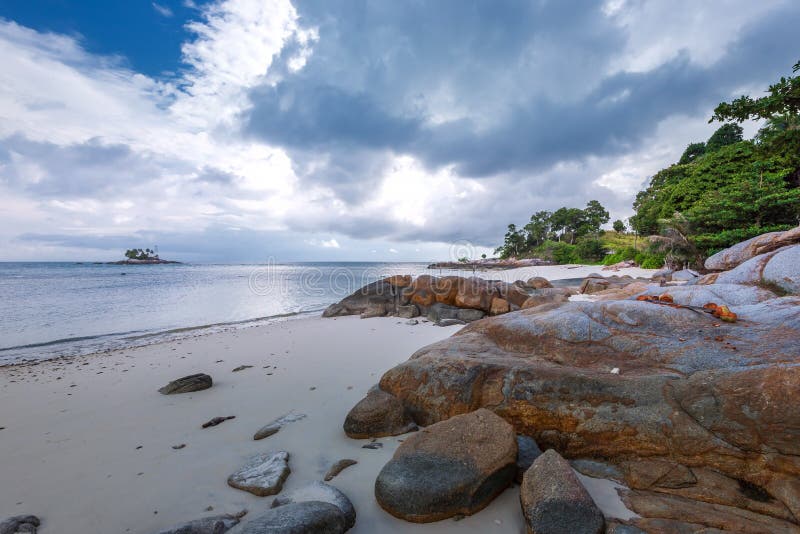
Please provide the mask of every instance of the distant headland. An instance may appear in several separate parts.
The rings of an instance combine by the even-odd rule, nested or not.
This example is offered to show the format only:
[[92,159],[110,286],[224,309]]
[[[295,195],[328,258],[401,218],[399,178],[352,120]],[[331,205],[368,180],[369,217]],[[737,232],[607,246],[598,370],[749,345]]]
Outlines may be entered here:
[[127,259],[113,262],[107,262],[107,264],[114,265],[141,265],[164,264],[179,264],[182,262],[161,259],[156,251],[147,248],[145,249],[128,249],[125,253],[125,258]]

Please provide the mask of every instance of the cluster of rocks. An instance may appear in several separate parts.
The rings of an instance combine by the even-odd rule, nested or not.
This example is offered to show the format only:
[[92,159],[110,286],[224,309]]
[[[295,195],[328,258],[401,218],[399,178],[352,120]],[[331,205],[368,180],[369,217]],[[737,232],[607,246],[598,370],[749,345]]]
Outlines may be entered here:
[[[523,476],[521,501],[530,532],[602,532],[603,519],[558,453],[588,475],[620,482],[618,493],[633,516],[608,522],[608,532],[800,532],[800,412],[790,404],[800,384],[800,229],[758,237],[709,259],[708,268],[722,266],[728,270],[703,276],[693,274],[680,285],[621,280],[595,291],[596,301],[559,303],[534,307],[472,323],[452,337],[419,350],[409,360],[384,374],[371,400],[350,412],[344,429],[353,436],[369,435],[368,422],[373,421],[378,432],[403,432],[413,424],[425,428],[406,440],[376,480],[376,498],[388,512],[411,521],[424,521],[476,512],[513,479],[520,448],[512,434],[527,436],[547,450]],[[735,323],[723,322],[697,308],[711,302],[730,307],[739,318]],[[415,303],[434,304],[426,292],[433,279],[418,287],[407,283]],[[469,303],[480,309],[487,305],[483,291]],[[665,296],[657,301],[636,299],[643,294]],[[597,282],[590,278],[583,290],[592,291]],[[382,424],[388,413],[393,425]]]
[[[320,481],[314,481],[288,494],[282,494],[273,500],[271,509],[245,522],[240,522],[247,512],[206,517],[190,521],[164,531],[159,534],[222,534],[226,532],[244,534],[341,534],[353,527],[356,519],[356,511],[347,496],[335,487]],[[228,477],[227,484],[232,487],[262,497],[280,494],[291,471],[289,464],[290,454],[286,450],[255,454],[239,469]],[[199,373],[177,379],[162,387],[159,392],[166,395],[196,392],[210,388],[213,384],[212,376]],[[304,419],[306,414],[287,413],[260,428],[253,436],[253,440],[262,440],[276,433],[288,424]],[[336,463],[326,475],[326,481],[330,480],[345,468],[355,464],[355,460],[345,459]],[[235,416],[215,418],[202,426],[207,429]],[[34,531],[36,530],[8,530],[8,534]],[[0,534],[7,534],[4,529],[5,521],[0,526]],[[21,521],[27,517],[21,516],[10,520]]]
[[576,293],[576,288],[562,287],[556,288],[546,279],[539,277],[511,283],[474,277],[447,276],[437,277],[423,274],[414,279],[409,275],[399,275],[386,278],[367,285],[341,301],[330,306],[323,312],[323,317],[332,317],[348,315],[359,315],[363,318],[393,316],[409,319],[423,315],[438,325],[464,324],[480,319],[488,315],[499,315],[544,304],[567,302],[570,295]]
[[502,259],[490,258],[468,261],[446,262],[439,262],[428,265],[428,269],[472,270],[498,270],[537,266],[552,265],[555,264],[551,261],[534,258],[518,259],[514,258]]

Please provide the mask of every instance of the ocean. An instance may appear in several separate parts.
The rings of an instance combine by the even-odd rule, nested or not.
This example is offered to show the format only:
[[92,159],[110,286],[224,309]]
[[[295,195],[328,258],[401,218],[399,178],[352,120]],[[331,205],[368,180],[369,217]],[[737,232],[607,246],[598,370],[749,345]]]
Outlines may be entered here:
[[188,264],[160,265],[117,265],[65,262],[0,263],[0,365],[86,354],[153,343],[222,329],[243,328],[269,322],[319,314],[326,307],[368,283],[393,274],[422,274],[428,272],[426,263],[298,263],[253,265]]

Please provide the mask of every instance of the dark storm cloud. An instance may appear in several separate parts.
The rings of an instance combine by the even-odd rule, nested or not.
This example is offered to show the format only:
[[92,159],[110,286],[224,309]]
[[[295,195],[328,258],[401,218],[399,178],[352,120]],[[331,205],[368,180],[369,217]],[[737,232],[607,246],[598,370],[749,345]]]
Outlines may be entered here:
[[[283,69],[280,80],[251,92],[252,107],[244,119],[247,133],[288,148],[300,176],[330,186],[347,202],[359,201],[359,193],[368,190],[389,154],[412,154],[431,169],[453,164],[458,175],[483,178],[506,174],[511,185],[566,161],[579,161],[589,156],[613,156],[637,150],[662,120],[675,115],[709,115],[715,104],[730,97],[735,88],[758,81],[764,86],[796,61],[796,28],[800,26],[800,10],[790,5],[744,28],[734,43],[709,67],[690,60],[690,49],[645,72],[609,72],[612,61],[623,53],[626,44],[623,32],[603,13],[599,2],[568,3],[564,2],[346,2],[300,1],[297,7],[304,25],[319,27],[319,39],[306,66],[296,74]],[[372,153],[372,165],[359,165],[353,155]],[[575,177],[577,187],[596,177]],[[314,160],[313,172],[304,172],[304,163]]]

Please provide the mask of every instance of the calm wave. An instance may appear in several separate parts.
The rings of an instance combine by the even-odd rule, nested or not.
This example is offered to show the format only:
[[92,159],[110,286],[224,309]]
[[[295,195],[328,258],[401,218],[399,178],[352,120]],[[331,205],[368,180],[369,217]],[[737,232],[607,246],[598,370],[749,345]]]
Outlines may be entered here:
[[197,264],[132,266],[65,263],[0,263],[0,365],[72,355],[86,354],[112,349],[143,345],[205,331],[243,327],[317,313],[363,285],[392,274],[420,274],[426,272],[426,265],[417,263],[309,263],[266,265],[215,265]]

